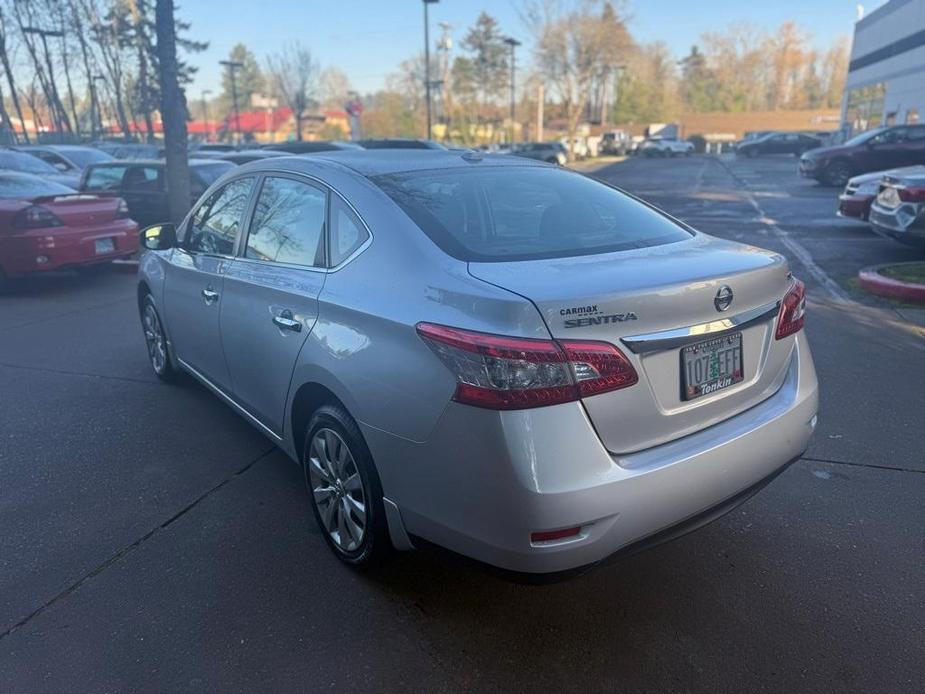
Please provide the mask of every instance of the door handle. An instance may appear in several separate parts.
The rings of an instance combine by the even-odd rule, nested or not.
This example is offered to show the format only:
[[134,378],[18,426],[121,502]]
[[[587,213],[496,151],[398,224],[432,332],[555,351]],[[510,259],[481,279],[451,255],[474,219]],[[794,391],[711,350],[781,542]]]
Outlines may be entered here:
[[272,318],[272,322],[278,327],[285,330],[289,330],[295,332],[300,332],[302,328],[301,322],[292,318],[292,314],[290,310],[285,310],[280,314]]
[[211,304],[219,298],[219,293],[212,290],[209,286],[201,291],[201,294],[207,304]]

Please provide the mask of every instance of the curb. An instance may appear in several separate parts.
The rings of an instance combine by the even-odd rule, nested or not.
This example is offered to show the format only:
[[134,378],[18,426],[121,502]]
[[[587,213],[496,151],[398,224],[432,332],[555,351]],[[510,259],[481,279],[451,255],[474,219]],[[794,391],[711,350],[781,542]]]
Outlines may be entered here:
[[111,262],[111,267],[117,271],[134,274],[138,272],[139,265],[139,261],[135,259],[116,259]]
[[880,296],[906,301],[912,303],[920,303],[925,304],[925,284],[909,283],[887,277],[878,273],[882,267],[903,265],[908,263],[891,263],[867,267],[861,270],[858,275],[859,283],[862,288],[871,293]]

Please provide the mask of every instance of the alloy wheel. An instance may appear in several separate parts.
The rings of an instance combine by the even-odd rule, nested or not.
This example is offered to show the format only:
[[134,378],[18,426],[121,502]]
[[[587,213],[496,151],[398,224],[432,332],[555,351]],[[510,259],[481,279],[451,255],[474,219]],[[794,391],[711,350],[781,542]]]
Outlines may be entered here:
[[312,496],[324,529],[338,549],[345,553],[356,552],[362,545],[366,534],[367,516],[367,497],[359,470],[348,445],[336,431],[328,428],[319,428],[311,439],[307,463],[308,478]]
[[152,367],[157,374],[164,374],[167,362],[166,340],[155,308],[150,303],[145,306],[143,317],[143,328],[147,348]]

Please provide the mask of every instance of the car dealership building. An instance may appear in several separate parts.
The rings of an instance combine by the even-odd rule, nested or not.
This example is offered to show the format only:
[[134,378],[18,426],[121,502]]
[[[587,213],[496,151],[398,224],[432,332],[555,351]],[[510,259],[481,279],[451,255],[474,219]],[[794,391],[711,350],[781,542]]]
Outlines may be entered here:
[[842,124],[845,129],[856,132],[881,125],[916,123],[925,116],[925,0],[891,0],[856,22],[848,73],[842,107]]

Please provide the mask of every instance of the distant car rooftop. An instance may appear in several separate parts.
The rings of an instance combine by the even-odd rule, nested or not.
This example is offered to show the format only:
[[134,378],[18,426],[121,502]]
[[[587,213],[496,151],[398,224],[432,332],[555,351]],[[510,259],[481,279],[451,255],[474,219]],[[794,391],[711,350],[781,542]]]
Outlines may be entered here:
[[446,150],[446,147],[439,143],[431,140],[407,138],[392,138],[372,139],[358,140],[359,145],[366,149],[419,149]]
[[[444,149],[392,150],[384,149],[371,151],[351,151],[345,150],[319,153],[308,157],[295,156],[283,158],[274,158],[267,166],[293,165],[294,170],[308,169],[313,161],[334,163],[348,168],[364,176],[373,176],[424,170],[453,168],[507,166],[534,167],[544,167],[549,165],[535,160],[515,158],[508,155],[497,155],[472,152],[455,152]],[[253,162],[247,166],[259,167],[262,162]]]

